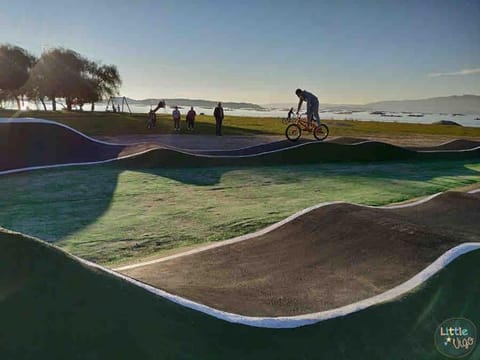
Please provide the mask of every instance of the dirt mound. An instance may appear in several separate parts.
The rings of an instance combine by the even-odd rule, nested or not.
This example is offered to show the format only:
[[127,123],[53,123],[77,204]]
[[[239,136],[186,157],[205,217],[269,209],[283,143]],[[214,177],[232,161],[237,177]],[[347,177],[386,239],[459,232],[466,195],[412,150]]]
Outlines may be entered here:
[[232,150],[203,150],[195,151],[195,154],[207,155],[218,156],[232,156],[253,155],[273,151],[285,149],[302,144],[313,142],[313,140],[301,139],[298,141],[294,142],[287,140],[282,140],[244,148],[240,149]]
[[420,151],[443,150],[463,150],[476,148],[480,146],[480,141],[466,140],[462,139],[458,139],[447,143],[436,146],[424,147],[412,147],[410,148],[416,150]]
[[338,144],[349,145],[356,144],[361,142],[368,141],[368,140],[360,138],[350,137],[340,137],[330,140],[327,141],[329,142]]
[[166,290],[226,311],[254,316],[261,315],[277,316],[292,315],[323,311],[349,304],[381,293],[402,283],[426,267],[445,251],[460,243],[472,240],[479,235],[480,209],[480,199],[478,195],[451,192],[441,195],[424,204],[395,209],[370,208],[348,204],[337,204],[318,208],[262,236],[190,255],[124,271],[127,275]]
[[374,356],[384,359],[400,358],[407,359],[423,359],[435,352],[432,334],[438,324],[433,319],[445,319],[453,313],[467,318],[476,323],[480,322],[480,284],[476,271],[480,256],[478,250],[460,257],[423,285],[395,301],[366,309],[353,315],[292,329],[258,328],[223,321],[174,303],[100,270],[81,263],[64,253],[40,241],[17,234],[12,234],[0,229],[0,355],[1,359],[69,359],[74,354],[77,359],[112,359],[135,358],[150,359],[207,359],[211,358],[234,359],[321,359],[368,359],[372,357],[372,344],[376,344]]
[[65,127],[48,123],[13,123],[0,123],[0,171],[37,166],[48,165],[102,161],[140,152],[153,146],[147,144],[130,146],[111,145],[94,141]]
[[433,123],[435,124],[451,126],[462,126],[462,125],[454,121],[448,120],[441,120]]
[[[136,155],[128,159],[117,162],[121,166],[126,166],[130,168],[236,166],[260,166],[294,164],[307,164],[329,162],[350,162],[436,160],[457,160],[480,157],[480,149],[460,152],[454,150],[439,152],[423,152],[375,141],[362,142],[355,138],[341,138],[333,141],[321,142],[305,140],[293,143],[285,140],[255,146],[242,149],[222,151],[202,151],[190,153],[167,147],[160,147],[154,144],[122,145],[114,145],[93,140],[75,131],[51,122],[22,122],[0,122],[0,171],[46,165],[70,164],[105,161],[128,155]],[[145,153],[149,148],[154,150]]]

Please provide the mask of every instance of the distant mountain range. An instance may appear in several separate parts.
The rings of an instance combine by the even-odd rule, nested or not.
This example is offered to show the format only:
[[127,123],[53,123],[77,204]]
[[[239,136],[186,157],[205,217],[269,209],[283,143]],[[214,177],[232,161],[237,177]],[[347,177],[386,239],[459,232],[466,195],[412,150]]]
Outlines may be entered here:
[[[395,112],[403,112],[440,113],[447,113],[451,114],[455,113],[468,114],[480,114],[480,96],[476,95],[463,95],[459,96],[455,95],[454,96],[438,97],[414,100],[403,100],[375,102],[362,105],[348,104],[330,104],[322,103],[320,98],[320,106],[322,109],[339,110],[361,110],[366,111],[375,110]],[[296,103],[277,103],[263,105],[268,108],[286,109],[292,106],[296,107]]]
[[480,114],[480,96],[472,95],[463,95],[461,96],[455,96],[439,97],[417,100],[385,101],[367,104],[366,107],[383,111],[404,111],[430,113],[451,113],[474,114]]
[[[128,103],[134,105],[141,105],[146,106],[153,105],[153,106],[157,105],[160,100],[165,100],[168,107],[169,106],[176,106],[186,107],[190,106],[206,108],[212,108],[217,107],[218,101],[198,99],[175,98],[167,99],[158,99],[154,98],[139,100],[127,98]],[[266,109],[259,105],[251,103],[237,102],[222,102],[222,106],[225,108],[234,109],[243,109],[264,111]]]
[[[373,110],[395,112],[445,113],[452,114],[480,114],[480,96],[476,95],[455,95],[453,96],[437,97],[424,99],[410,100],[380,101],[361,105],[357,104],[328,104],[320,102],[321,109],[328,109],[333,111],[344,110],[371,111]],[[271,109],[287,109],[291,107],[296,108],[297,103],[276,103],[260,105],[252,103],[240,102],[221,102],[225,108],[264,111]],[[164,99],[169,107],[177,105],[183,107],[191,106],[205,108],[214,108],[218,103],[218,101],[198,99],[176,98]],[[132,105],[151,106],[156,106],[161,99],[153,98],[139,100],[127,98],[128,103]]]

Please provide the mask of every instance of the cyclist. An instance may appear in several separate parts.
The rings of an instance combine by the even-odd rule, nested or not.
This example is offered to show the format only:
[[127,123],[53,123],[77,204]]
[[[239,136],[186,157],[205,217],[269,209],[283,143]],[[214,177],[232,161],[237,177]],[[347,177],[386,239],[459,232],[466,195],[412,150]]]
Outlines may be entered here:
[[299,97],[299,101],[297,111],[297,116],[299,113],[302,105],[304,101],[307,102],[307,118],[310,124],[314,118],[315,119],[319,127],[320,125],[319,106],[319,102],[317,97],[313,94],[305,90],[300,89],[296,89],[295,94]]

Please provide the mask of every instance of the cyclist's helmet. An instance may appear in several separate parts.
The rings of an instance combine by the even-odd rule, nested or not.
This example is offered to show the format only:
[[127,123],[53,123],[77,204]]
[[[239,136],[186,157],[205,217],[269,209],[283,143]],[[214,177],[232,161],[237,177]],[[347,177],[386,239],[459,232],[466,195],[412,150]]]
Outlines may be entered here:
[[296,95],[299,96],[304,92],[299,88],[297,88],[295,92]]

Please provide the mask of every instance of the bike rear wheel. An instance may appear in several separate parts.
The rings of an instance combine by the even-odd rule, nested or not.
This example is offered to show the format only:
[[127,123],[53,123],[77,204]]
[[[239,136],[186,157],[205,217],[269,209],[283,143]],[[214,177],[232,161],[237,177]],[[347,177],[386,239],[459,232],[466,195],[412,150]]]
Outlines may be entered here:
[[322,124],[319,126],[315,127],[314,131],[313,132],[314,136],[317,140],[321,141],[327,138],[329,133],[329,129],[327,125],[323,124]]
[[286,129],[285,134],[288,140],[295,142],[296,141],[301,137],[301,127],[296,124],[290,124]]

